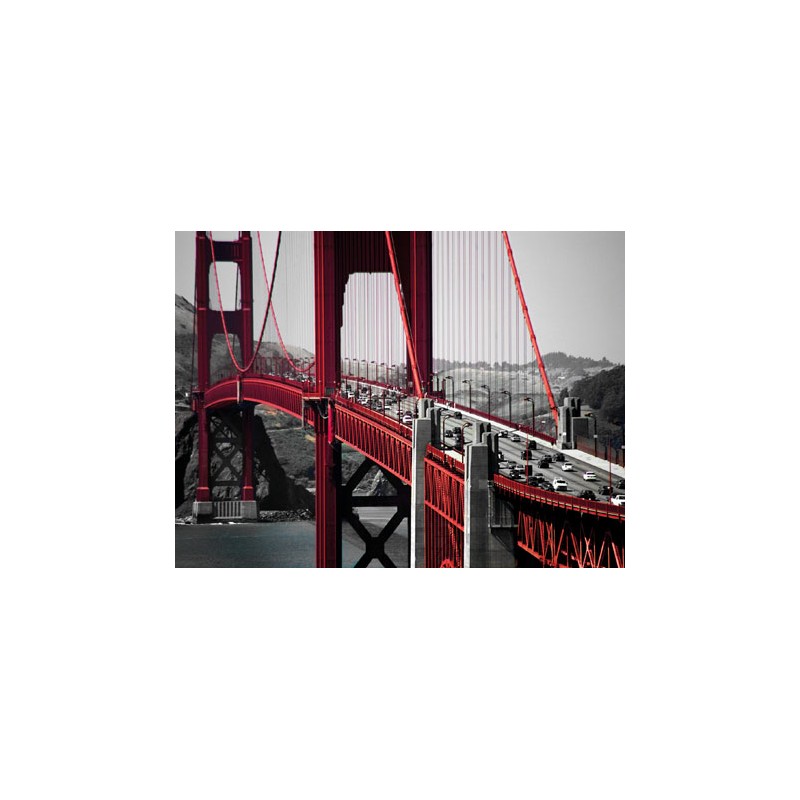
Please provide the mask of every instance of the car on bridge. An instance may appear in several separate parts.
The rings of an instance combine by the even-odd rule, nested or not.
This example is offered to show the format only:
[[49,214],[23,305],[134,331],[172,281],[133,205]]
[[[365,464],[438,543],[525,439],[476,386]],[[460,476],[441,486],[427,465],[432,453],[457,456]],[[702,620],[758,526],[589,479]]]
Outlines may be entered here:
[[553,483],[549,481],[545,480],[540,483],[540,487],[539,488],[550,491],[555,491],[555,489]]
[[613,489],[610,487],[606,485],[607,486],[603,486],[600,490],[600,495],[605,496],[609,496],[613,494]]
[[520,442],[521,440],[519,435],[517,434],[513,434],[511,437],[511,441],[514,442]]
[[412,423],[413,417],[411,413],[407,411],[403,414],[401,422],[405,425],[410,426]]
[[612,497],[610,502],[616,506],[620,506],[625,507],[625,494],[617,494]]
[[508,431],[502,430],[499,433],[499,438],[507,438],[509,434],[508,435]]
[[565,457],[563,453],[559,452],[555,452],[552,457],[553,462],[554,461],[561,462],[565,462]]
[[546,468],[550,467],[551,463],[550,457],[543,457],[537,462],[537,466],[542,468]]
[[559,478],[555,478],[552,483],[555,491],[568,491],[568,486],[566,480]]
[[569,462],[565,462],[562,466],[562,471],[574,471],[574,469],[573,465]]
[[597,480],[597,475],[592,471],[587,471],[583,473],[583,479],[587,481],[593,481]]
[[597,498],[595,494],[592,490],[586,489],[577,494],[580,499],[583,499],[595,501]]

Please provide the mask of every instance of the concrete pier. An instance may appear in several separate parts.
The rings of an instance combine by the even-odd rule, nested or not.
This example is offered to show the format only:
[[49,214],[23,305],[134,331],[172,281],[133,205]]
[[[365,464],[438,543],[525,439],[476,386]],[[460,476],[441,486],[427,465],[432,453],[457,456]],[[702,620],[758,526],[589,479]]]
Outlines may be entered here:
[[412,474],[411,497],[410,568],[424,568],[424,463],[427,446],[432,441],[434,426],[431,408],[428,401],[421,400],[418,407],[419,417],[413,421],[412,434]]

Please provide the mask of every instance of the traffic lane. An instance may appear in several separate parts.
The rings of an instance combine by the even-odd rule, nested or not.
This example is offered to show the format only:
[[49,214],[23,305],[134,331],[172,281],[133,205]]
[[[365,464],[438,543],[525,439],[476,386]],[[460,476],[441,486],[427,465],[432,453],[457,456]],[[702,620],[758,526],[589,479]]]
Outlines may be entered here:
[[[565,462],[552,461],[549,467],[539,466],[537,461],[546,455],[551,457],[558,451],[538,445],[533,457],[527,461],[529,475],[539,472],[545,476],[545,480],[552,482],[555,478],[562,478],[567,482],[568,488],[567,493],[578,494],[582,491],[588,489],[593,491],[599,499],[603,499],[599,493],[602,486],[608,484],[608,478],[585,465],[571,459],[565,453]],[[526,462],[523,456],[526,441],[514,442],[509,437],[499,439],[501,451],[507,459],[511,459],[524,474]],[[584,479],[583,474],[586,471],[594,471],[598,479],[593,481]],[[506,462],[501,462],[499,471],[507,477],[509,469]],[[563,470],[563,463],[572,464],[573,470]]]

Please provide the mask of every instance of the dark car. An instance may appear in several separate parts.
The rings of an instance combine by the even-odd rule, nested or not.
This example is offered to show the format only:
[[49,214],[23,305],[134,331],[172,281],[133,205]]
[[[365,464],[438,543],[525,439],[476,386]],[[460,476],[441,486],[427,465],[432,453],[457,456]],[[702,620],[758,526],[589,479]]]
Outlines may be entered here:
[[617,484],[618,488],[624,489],[625,487],[625,479],[623,478],[624,479],[620,479]]
[[538,475],[529,476],[527,479],[527,484],[534,486],[540,486],[545,480],[543,476],[536,474]]
[[580,499],[593,500],[597,499],[595,494],[592,490],[586,489],[579,493],[578,496]]
[[560,452],[557,452],[552,456],[552,460],[555,461],[560,462],[564,462],[565,458],[564,454]]
[[548,457],[542,457],[537,463],[538,466],[542,468],[547,468],[549,467],[551,463],[551,459]]
[[499,435],[499,438],[507,438],[509,434],[508,433],[507,431],[503,430],[501,430],[498,435]]
[[611,487],[607,486],[603,486],[599,491],[600,495],[605,496],[609,496],[613,494],[613,490]]
[[552,482],[545,480],[540,484],[540,488],[550,491],[555,491],[554,487],[552,483]]
[[453,415],[455,419],[462,419],[462,412],[458,411],[455,411]]

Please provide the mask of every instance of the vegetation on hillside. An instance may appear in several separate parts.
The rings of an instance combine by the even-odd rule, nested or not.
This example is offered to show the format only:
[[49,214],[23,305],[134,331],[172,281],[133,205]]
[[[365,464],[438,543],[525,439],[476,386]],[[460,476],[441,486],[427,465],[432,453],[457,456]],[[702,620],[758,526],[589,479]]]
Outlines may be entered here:
[[625,416],[625,366],[622,365],[603,371],[593,376],[582,379],[573,384],[571,388],[562,392],[560,398],[560,404],[567,395],[581,398],[582,403],[591,407],[598,419],[598,433],[611,436],[616,441],[624,438]]

